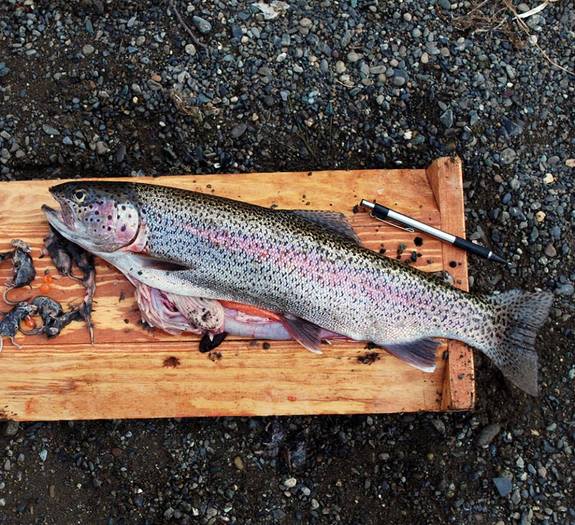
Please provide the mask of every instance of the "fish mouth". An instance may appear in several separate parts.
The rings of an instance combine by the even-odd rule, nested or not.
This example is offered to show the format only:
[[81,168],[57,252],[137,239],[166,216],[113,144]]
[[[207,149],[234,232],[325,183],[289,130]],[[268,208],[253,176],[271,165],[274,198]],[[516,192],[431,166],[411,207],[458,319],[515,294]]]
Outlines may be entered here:
[[64,237],[74,243],[89,251],[98,251],[96,246],[74,230],[72,225],[69,225],[66,219],[66,215],[62,210],[58,210],[46,205],[42,205],[42,209],[50,225]]

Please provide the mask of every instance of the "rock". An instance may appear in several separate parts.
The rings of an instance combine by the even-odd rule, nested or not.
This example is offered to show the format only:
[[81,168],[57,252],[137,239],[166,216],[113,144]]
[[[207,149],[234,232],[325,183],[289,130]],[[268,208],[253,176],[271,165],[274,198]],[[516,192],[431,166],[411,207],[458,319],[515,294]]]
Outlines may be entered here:
[[185,47],[184,49],[186,53],[187,54],[192,56],[196,54],[196,49],[193,43],[188,43]]
[[306,17],[305,17],[301,19],[300,18],[299,24],[301,27],[306,28],[310,28],[313,24],[312,20]]
[[237,139],[243,135],[247,129],[247,124],[245,123],[241,123],[237,125],[231,130],[231,133],[232,137]]
[[97,141],[95,146],[96,152],[99,155],[103,155],[109,152],[110,151],[108,147],[105,142],[101,141]]
[[546,184],[552,184],[555,180],[554,176],[550,173],[546,173],[544,177],[543,182]]
[[440,116],[440,120],[445,127],[450,129],[453,125],[454,117],[452,109],[448,109]]
[[284,483],[283,483],[286,488],[292,488],[296,486],[297,484],[297,479],[292,477],[285,480]]
[[557,252],[553,244],[552,243],[548,243],[545,248],[544,251],[545,255],[548,257],[555,257],[557,254]]
[[451,4],[449,0],[438,0],[438,2],[439,6],[446,10],[452,9],[451,8]]
[[555,291],[558,295],[565,296],[573,296],[575,292],[575,288],[572,284],[566,283],[568,284],[563,284],[557,287]]
[[500,157],[502,162],[507,165],[512,163],[515,159],[516,157],[516,153],[514,149],[510,148],[506,148],[501,152]]
[[425,64],[429,63],[429,55],[427,52],[423,52],[420,59],[421,63]]
[[233,461],[234,461],[234,464],[237,470],[242,471],[244,470],[245,466],[243,461],[241,457],[240,456],[236,456]]
[[212,29],[212,24],[207,20],[203,18],[198,16],[195,16],[192,18],[192,22],[201,33],[205,34],[209,33]]
[[565,162],[565,165],[570,168],[575,168],[575,158],[571,159],[567,159]]
[[393,77],[393,79],[392,81],[393,85],[397,87],[401,87],[405,85],[406,83],[406,79],[404,76],[395,74]]
[[352,51],[347,54],[347,58],[348,62],[353,63],[357,62],[358,61],[362,58],[363,55]]
[[338,60],[335,65],[335,67],[336,73],[341,74],[345,72],[346,68],[345,63],[340,60]]
[[46,449],[43,449],[39,452],[39,456],[42,462],[45,462],[47,458],[48,454],[48,452]]
[[431,422],[434,427],[440,434],[445,435],[446,433],[446,428],[444,423],[441,419],[437,418],[433,418]]
[[91,44],[87,44],[82,47],[82,52],[85,56],[89,56],[94,53],[95,49]]
[[536,212],[535,217],[537,221],[538,222],[540,223],[544,221],[546,216],[545,212],[541,211]]
[[511,493],[512,489],[512,483],[510,479],[506,477],[498,477],[492,479],[498,492],[501,497],[506,497]]
[[497,423],[493,423],[488,425],[484,427],[478,437],[477,444],[481,447],[487,447],[499,433],[501,430],[501,425]]
[[19,429],[19,422],[11,420],[8,420],[5,425],[4,430],[4,436],[9,437],[16,435]]
[[43,131],[48,135],[53,136],[59,135],[60,133],[57,129],[49,125],[45,124],[43,124],[42,127]]

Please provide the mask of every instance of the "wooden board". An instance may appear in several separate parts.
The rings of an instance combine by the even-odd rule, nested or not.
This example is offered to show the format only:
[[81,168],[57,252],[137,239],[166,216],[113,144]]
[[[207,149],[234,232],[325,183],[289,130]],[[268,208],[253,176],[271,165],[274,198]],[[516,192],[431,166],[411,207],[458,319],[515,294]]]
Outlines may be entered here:
[[[97,267],[97,290],[94,316],[96,345],[90,345],[85,327],[80,323],[71,324],[57,339],[18,336],[23,348],[17,351],[7,339],[0,357],[0,417],[26,421],[39,420],[303,414],[348,414],[471,409],[474,402],[473,360],[471,352],[463,345],[449,341],[437,353],[437,368],[433,374],[422,373],[380,350],[376,361],[365,365],[358,360],[374,350],[367,350],[364,343],[340,342],[327,347],[321,356],[309,352],[292,342],[269,342],[230,338],[213,354],[199,354],[197,336],[173,336],[141,327],[131,285],[115,270],[99,260]],[[427,170],[373,170],[160,177],[140,180],[217,194],[266,206],[343,211],[348,216],[364,245],[376,251],[384,247],[388,256],[395,257],[401,242],[407,247],[400,258],[408,260],[413,250],[422,254],[414,265],[425,271],[451,271],[458,287],[467,288],[466,254],[424,235],[409,233],[374,220],[366,212],[353,213],[353,207],[362,198],[373,199],[455,234],[464,234],[461,161],[445,158],[436,160]],[[32,288],[37,295],[46,269],[55,279],[57,274],[47,259],[38,257],[48,227],[40,208],[43,203],[54,204],[48,190],[55,181],[0,182],[0,251],[7,250],[11,238],[22,238],[31,244],[38,274]],[[83,291],[74,280],[63,278],[54,281],[49,294],[65,304],[81,300]],[[0,284],[7,281],[10,274],[10,263],[0,264]],[[12,297],[27,297],[31,290],[17,290]],[[421,248],[414,245],[416,235],[424,239]]]

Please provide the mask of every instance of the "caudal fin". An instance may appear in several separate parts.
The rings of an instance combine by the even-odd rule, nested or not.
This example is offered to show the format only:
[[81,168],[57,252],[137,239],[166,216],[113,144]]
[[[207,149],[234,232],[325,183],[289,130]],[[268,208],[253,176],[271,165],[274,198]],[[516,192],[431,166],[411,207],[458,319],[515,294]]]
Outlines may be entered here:
[[501,294],[489,296],[489,301],[495,306],[496,326],[500,331],[496,334],[492,334],[495,344],[483,349],[507,378],[522,390],[534,396],[538,395],[538,358],[535,348],[535,341],[537,333],[547,319],[553,298],[552,294],[544,291],[531,293],[520,290],[513,290]]

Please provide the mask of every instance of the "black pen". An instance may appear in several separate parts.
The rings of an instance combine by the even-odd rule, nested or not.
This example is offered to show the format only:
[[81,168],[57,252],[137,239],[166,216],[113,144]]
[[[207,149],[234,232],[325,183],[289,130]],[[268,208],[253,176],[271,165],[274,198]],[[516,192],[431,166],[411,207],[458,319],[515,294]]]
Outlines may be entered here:
[[362,200],[360,205],[371,209],[371,215],[376,218],[383,221],[390,219],[423,232],[474,254],[496,262],[508,265],[508,262],[485,247],[474,243],[465,239],[448,233],[433,227],[376,203],[365,200]]

